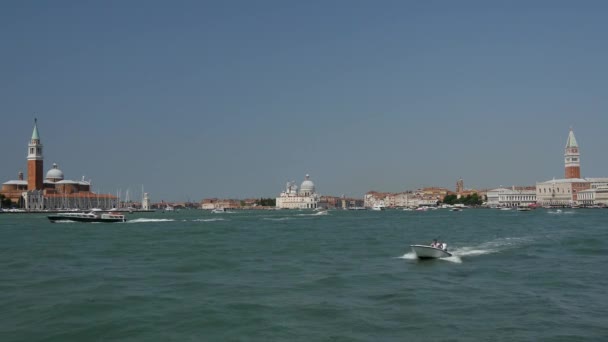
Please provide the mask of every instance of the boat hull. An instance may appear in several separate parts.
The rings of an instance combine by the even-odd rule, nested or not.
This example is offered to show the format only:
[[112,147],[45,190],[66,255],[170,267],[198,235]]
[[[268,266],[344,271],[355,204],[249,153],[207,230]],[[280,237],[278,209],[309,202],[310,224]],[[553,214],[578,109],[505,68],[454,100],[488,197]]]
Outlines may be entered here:
[[450,257],[453,255],[448,252],[441,249],[429,246],[423,245],[412,245],[410,246],[419,259],[430,259]]

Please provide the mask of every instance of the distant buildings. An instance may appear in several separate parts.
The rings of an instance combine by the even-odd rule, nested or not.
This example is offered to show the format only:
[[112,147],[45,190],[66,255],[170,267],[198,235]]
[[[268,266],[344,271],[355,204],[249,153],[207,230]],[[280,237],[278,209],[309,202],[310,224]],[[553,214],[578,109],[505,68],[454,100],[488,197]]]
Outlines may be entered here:
[[66,180],[63,173],[55,163],[44,177],[43,172],[43,146],[41,142],[36,119],[35,121],[32,136],[28,145],[27,166],[27,181],[23,177],[23,173],[19,172],[17,180],[11,180],[3,183],[0,193],[15,203],[20,203],[23,208],[30,210],[59,209],[83,209],[96,208],[107,209],[117,207],[118,197],[111,195],[94,193],[91,189],[91,182],[83,179],[79,181]]
[[406,207],[433,206],[442,201],[448,194],[453,194],[455,193],[445,188],[437,187],[427,187],[414,191],[408,191],[397,193],[381,192],[371,191],[365,194],[364,199],[364,206],[367,208],[372,208],[377,206],[393,208]]
[[314,209],[318,207],[320,197],[316,192],[314,183],[310,179],[309,175],[307,174],[299,189],[294,181],[286,183],[286,188],[276,199],[276,207],[282,209]]

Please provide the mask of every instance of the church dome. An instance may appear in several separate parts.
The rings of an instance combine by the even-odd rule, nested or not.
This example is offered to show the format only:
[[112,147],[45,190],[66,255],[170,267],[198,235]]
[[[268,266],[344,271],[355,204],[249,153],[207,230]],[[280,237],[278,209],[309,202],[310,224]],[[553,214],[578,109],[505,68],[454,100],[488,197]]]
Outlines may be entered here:
[[64,175],[63,173],[58,167],[56,163],[54,163],[53,166],[53,168],[47,172],[46,177],[47,180],[58,181],[60,181],[64,179]]
[[301,184],[300,189],[300,193],[307,193],[311,194],[315,192],[315,186],[313,182],[308,178],[310,178],[308,174],[307,174],[304,181]]

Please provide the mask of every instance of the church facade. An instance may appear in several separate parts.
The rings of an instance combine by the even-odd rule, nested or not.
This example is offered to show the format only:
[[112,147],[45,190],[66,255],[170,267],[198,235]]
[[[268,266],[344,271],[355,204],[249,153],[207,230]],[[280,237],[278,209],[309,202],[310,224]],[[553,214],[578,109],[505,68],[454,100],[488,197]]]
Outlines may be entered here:
[[18,179],[8,181],[3,183],[0,193],[15,203],[21,203],[21,206],[27,210],[50,210],[73,209],[87,209],[94,208],[107,209],[116,208],[118,204],[118,197],[107,194],[98,194],[91,191],[91,182],[83,179],[79,181],[66,180],[63,173],[56,163],[45,175],[43,174],[44,166],[43,149],[37,124],[35,119],[32,135],[28,145],[27,164],[27,180],[22,172],[18,172]]

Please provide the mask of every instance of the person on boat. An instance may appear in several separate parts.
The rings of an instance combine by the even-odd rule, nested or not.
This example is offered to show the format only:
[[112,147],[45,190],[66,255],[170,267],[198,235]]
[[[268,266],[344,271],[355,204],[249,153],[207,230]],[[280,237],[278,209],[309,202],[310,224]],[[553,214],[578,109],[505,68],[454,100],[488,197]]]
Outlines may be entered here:
[[438,243],[437,239],[434,239],[432,243],[429,245],[432,247],[437,248],[439,243]]
[[447,243],[443,242],[445,243],[441,243],[440,246],[441,249],[447,252]]

